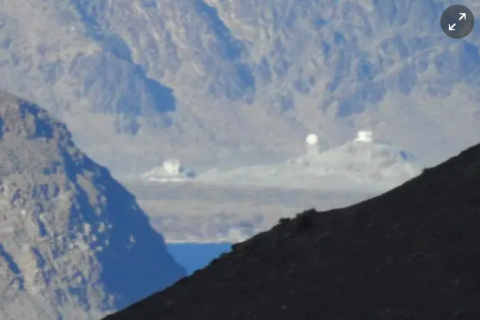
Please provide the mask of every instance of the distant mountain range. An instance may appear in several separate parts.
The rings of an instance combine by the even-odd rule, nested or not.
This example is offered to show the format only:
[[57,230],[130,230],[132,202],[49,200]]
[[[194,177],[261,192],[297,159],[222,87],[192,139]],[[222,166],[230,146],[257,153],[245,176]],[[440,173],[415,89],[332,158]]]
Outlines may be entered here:
[[[276,161],[298,155],[304,147],[297,143],[307,132],[317,132],[333,147],[344,143],[358,130],[366,128],[402,149],[411,150],[425,166],[436,163],[479,140],[480,33],[478,27],[466,38],[459,40],[448,38],[439,27],[441,14],[452,2],[445,0],[406,1],[302,0],[279,0],[274,2],[253,0],[120,0],[116,1],[84,0],[4,0],[0,5],[0,87],[48,107],[49,111],[69,125],[77,143],[98,161],[119,173],[139,173],[158,165],[167,157],[177,157],[187,165],[241,165]],[[459,3],[467,6],[475,15],[480,16],[480,2],[465,0]]]
[[80,320],[96,320],[106,313],[121,309],[171,284],[187,274],[167,252],[163,237],[153,230],[145,213],[140,209],[133,195],[112,178],[108,170],[90,159],[71,141],[71,134],[66,126],[35,105],[0,91],[0,319],[5,320],[48,320],[57,319]]

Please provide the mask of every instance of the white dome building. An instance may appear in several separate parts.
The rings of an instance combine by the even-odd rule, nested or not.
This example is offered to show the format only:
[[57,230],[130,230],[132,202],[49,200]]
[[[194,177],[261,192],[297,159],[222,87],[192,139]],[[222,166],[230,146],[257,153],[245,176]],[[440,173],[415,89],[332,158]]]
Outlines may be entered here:
[[172,176],[178,176],[180,173],[180,161],[177,159],[172,158],[172,159],[165,160],[163,163],[163,168],[166,174]]
[[306,144],[307,153],[310,154],[314,154],[319,152],[318,147],[319,142],[319,138],[317,134],[312,133],[308,135],[305,140]]
[[319,140],[317,135],[312,133],[313,134],[309,134],[306,138],[306,142],[308,144],[306,145],[315,146],[317,145]]
[[162,165],[151,170],[143,174],[142,178],[148,181],[159,182],[181,182],[189,180],[195,178],[195,173],[190,171],[183,169],[179,160],[174,158],[171,158],[164,161]]
[[370,131],[359,131],[357,134],[356,142],[372,142],[373,140],[373,133]]

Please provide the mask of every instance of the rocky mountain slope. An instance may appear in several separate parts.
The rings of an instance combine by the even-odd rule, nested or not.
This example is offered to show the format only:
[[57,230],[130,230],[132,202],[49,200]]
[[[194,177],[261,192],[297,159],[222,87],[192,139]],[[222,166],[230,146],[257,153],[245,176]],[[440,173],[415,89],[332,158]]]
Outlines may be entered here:
[[396,188],[380,196],[349,207],[322,212],[307,211],[292,219],[283,219],[272,229],[234,246],[232,252],[221,257],[208,266],[164,291],[156,294],[116,314],[106,317],[105,320],[148,320],[275,319],[280,320],[303,319],[342,319],[346,320],[367,319],[470,319],[480,315],[479,297],[480,275],[478,271],[480,254],[478,226],[480,222],[480,144],[451,159]]
[[137,204],[134,197],[112,178],[108,170],[94,162],[76,147],[66,126],[35,105],[0,91],[0,318],[6,320],[42,320],[61,319],[78,320],[97,319],[107,312],[122,308],[178,280],[185,272],[166,251],[163,238],[153,230],[147,217]]
[[[275,2],[254,0],[93,0],[2,0],[0,4],[0,70],[4,76],[0,81],[0,87],[46,106],[72,129],[76,142],[97,160],[118,172],[142,172],[161,163],[168,156],[178,157],[186,164],[247,164],[284,159],[299,153],[303,146],[296,143],[308,132],[317,132],[333,146],[343,143],[356,131],[364,128],[372,130],[388,141],[417,155],[426,164],[437,162],[479,140],[479,52],[480,34],[477,27],[467,38],[460,40],[451,39],[442,32],[439,21],[442,13],[452,2],[445,0],[407,1],[343,0],[280,0]],[[480,4],[474,0],[463,0],[456,4],[465,5],[479,17]]]

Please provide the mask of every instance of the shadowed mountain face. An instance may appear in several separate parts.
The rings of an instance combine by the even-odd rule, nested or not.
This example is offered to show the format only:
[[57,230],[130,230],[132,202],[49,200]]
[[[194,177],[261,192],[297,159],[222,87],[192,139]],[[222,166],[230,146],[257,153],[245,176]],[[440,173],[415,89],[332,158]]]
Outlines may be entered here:
[[350,320],[365,319],[469,319],[480,314],[480,274],[477,270],[480,266],[480,231],[480,145],[477,145],[395,189],[380,196],[350,207],[324,212],[306,211],[292,220],[284,219],[272,229],[234,246],[232,252],[223,256],[204,269],[168,288],[114,315],[108,316],[104,320],[209,320],[213,319],[244,320],[252,319],[301,320],[336,319]]
[[[45,106],[69,126],[77,143],[98,161],[116,170],[129,171],[134,163],[138,173],[160,164],[167,157],[178,157],[186,164],[248,164],[290,158],[301,152],[303,146],[296,143],[308,132],[317,132],[333,146],[343,144],[355,131],[367,129],[402,149],[409,150],[427,164],[440,162],[479,140],[480,29],[476,28],[466,39],[458,40],[447,37],[440,28],[441,13],[453,2],[445,0],[317,0],[243,0],[47,0],[5,0],[0,3],[0,70],[4,76],[0,81],[0,88],[20,95]],[[480,1],[463,0],[458,3],[467,6],[475,14],[480,11]]]
[[105,312],[122,308],[171,284],[186,274],[167,252],[162,236],[153,230],[146,215],[138,206],[133,196],[112,178],[108,170],[94,162],[76,147],[66,126],[49,116],[47,112],[28,102],[0,92],[0,296],[0,318],[5,319],[45,320],[56,319],[98,319]]

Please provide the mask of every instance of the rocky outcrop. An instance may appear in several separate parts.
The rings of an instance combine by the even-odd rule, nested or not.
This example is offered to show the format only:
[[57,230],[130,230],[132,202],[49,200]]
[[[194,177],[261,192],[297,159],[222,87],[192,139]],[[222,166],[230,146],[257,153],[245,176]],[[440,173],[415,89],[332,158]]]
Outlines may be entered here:
[[44,110],[29,102],[1,92],[0,101],[0,318],[7,320],[97,319],[107,311],[117,310],[143,298],[171,284],[186,274],[167,252],[162,236],[153,230],[146,215],[138,206],[133,195],[112,178],[108,170],[93,161],[76,147],[66,126],[52,117]]

